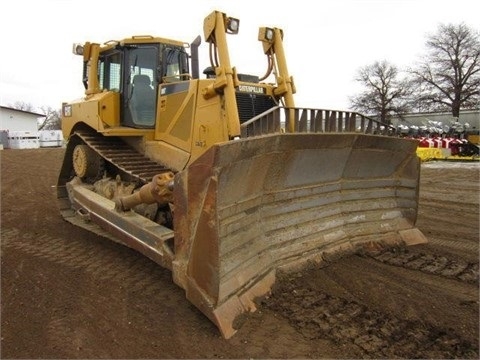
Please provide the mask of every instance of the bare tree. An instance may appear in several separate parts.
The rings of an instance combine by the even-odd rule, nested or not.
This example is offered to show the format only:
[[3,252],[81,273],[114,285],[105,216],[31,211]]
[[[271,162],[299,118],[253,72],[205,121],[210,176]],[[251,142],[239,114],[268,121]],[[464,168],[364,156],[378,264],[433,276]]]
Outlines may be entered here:
[[39,124],[39,126],[38,130],[54,130],[61,129],[61,110],[56,110],[50,107],[40,107],[41,111],[45,114],[45,117],[42,123]]
[[13,104],[9,104],[9,107],[13,109],[29,112],[34,112],[34,107],[32,104],[21,101],[17,101]]
[[443,111],[447,110],[451,111],[454,117],[458,117],[461,109],[467,109],[478,108],[480,103],[480,38],[478,32],[461,23],[457,25],[447,24],[440,24],[436,33],[428,36],[426,41],[427,53],[419,62],[416,67],[409,70],[412,77],[412,85],[415,89],[414,94],[416,107],[423,110]]
[[365,90],[360,94],[350,98],[351,107],[356,110],[369,114],[376,115],[383,123],[390,123],[392,115],[405,113],[408,109],[408,103],[406,99],[408,92],[408,82],[398,79],[399,73],[398,68],[385,60],[360,68],[356,80],[364,86]]
[[35,112],[39,114],[44,114],[44,118],[40,120],[39,119],[38,130],[54,130],[61,129],[61,109],[54,109],[50,106],[42,107],[41,106],[39,110],[35,110],[32,104],[21,101],[17,101],[13,104],[9,104],[10,108],[28,112]]

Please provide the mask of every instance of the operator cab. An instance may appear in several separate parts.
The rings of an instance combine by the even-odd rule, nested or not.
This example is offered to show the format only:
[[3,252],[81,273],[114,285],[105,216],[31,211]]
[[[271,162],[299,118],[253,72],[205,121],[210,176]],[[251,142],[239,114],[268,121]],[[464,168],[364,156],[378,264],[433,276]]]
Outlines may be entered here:
[[154,128],[156,119],[156,112],[159,84],[167,82],[175,82],[189,79],[189,57],[183,45],[175,45],[163,43],[146,43],[142,36],[143,43],[131,43],[121,42],[101,52],[99,56],[98,72],[100,89],[117,92],[120,94],[121,112],[121,125],[136,128]]

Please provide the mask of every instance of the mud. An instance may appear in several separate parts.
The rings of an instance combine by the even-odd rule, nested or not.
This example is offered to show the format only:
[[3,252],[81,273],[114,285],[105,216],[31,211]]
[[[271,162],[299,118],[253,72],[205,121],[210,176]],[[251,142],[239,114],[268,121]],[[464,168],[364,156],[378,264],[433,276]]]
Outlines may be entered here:
[[64,149],[37,149],[33,150],[4,150],[0,152],[1,172],[1,358],[326,358],[479,358],[479,346],[479,163],[427,163],[422,166],[418,226],[430,240],[428,244],[350,255],[297,274],[282,274],[271,295],[261,301],[258,311],[248,316],[239,332],[229,340],[224,340],[214,325],[185,299],[183,290],[173,284],[170,273],[134,251],[67,223],[59,215],[55,201],[55,187]]

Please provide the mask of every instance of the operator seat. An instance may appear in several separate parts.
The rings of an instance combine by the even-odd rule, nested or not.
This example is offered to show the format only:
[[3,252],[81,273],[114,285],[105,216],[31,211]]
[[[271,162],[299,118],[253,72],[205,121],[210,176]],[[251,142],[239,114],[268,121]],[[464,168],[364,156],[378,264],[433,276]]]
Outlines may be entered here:
[[131,101],[133,120],[135,124],[149,126],[155,124],[155,91],[151,85],[151,80],[149,76],[142,74],[134,75],[133,82],[133,91]]

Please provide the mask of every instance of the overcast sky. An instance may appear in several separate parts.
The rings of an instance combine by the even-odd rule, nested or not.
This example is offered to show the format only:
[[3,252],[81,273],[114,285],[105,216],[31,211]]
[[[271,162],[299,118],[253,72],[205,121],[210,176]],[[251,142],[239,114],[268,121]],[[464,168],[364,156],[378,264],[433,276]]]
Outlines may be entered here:
[[[9,106],[20,100],[37,108],[44,106],[60,108],[62,102],[83,96],[84,90],[81,80],[82,58],[71,53],[73,42],[102,42],[146,34],[190,42],[198,35],[203,36],[203,19],[214,9],[240,19],[240,33],[228,36],[232,64],[241,73],[263,75],[267,68],[261,45],[257,40],[258,26],[282,27],[289,72],[294,78],[297,91],[295,98],[297,106],[333,109],[349,109],[349,97],[359,92],[360,88],[354,79],[359,68],[379,60],[386,60],[400,68],[411,66],[425,50],[426,34],[435,32],[440,23],[464,23],[476,30],[480,29],[480,0],[306,0],[278,1],[246,0],[186,0],[174,1],[152,0],[14,0],[0,2],[0,42],[3,48],[0,52],[0,105]],[[207,59],[208,47],[204,42],[200,49],[202,59]],[[208,66],[205,60],[200,69]]]

